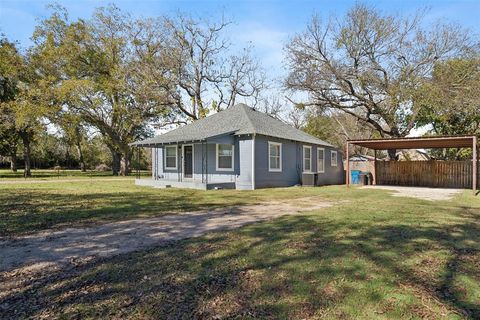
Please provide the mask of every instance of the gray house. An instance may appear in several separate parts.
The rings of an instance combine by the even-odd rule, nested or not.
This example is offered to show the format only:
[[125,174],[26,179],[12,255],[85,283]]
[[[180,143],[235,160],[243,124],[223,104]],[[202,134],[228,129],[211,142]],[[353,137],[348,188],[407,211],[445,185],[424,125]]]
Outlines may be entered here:
[[152,179],[136,179],[136,184],[163,187],[181,187],[205,189],[220,188],[233,188],[243,190],[252,190],[258,188],[293,186],[307,181],[313,183],[313,177],[317,177],[315,185],[344,184],[344,173],[342,155],[335,147],[298,129],[292,127],[264,113],[255,110],[241,103],[225,110],[153,138],[133,143],[134,146],[152,148]]

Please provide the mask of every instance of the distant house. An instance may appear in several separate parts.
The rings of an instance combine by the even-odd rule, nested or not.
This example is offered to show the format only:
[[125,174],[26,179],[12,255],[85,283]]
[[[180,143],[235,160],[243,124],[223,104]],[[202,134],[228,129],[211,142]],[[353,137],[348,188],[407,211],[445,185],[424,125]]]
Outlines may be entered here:
[[264,113],[255,110],[242,103],[225,110],[153,138],[134,143],[135,146],[152,148],[152,179],[138,179],[136,184],[163,187],[184,187],[205,189],[220,188],[233,188],[243,190],[250,190],[259,188],[292,186],[302,183],[302,177],[309,177],[309,182],[313,181],[310,176],[317,176],[316,185],[342,184],[344,180],[344,173],[342,155],[334,146],[280,121]]
[[397,157],[399,161],[428,161],[433,160],[431,156],[426,152],[422,150],[416,149],[407,149],[405,150],[398,150],[396,154]]

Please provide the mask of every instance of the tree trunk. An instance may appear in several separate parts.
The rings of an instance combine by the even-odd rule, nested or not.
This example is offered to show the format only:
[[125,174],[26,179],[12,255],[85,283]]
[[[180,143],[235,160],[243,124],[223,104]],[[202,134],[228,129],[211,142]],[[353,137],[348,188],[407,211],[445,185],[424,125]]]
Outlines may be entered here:
[[24,148],[24,158],[25,166],[24,173],[24,177],[31,177],[31,167],[30,148],[30,142],[29,138],[25,135],[23,135],[22,138],[22,140]]
[[121,166],[122,153],[112,150],[111,152],[112,154],[112,173],[114,176],[118,176],[120,172]]
[[17,160],[16,149],[14,153],[13,151],[10,157],[10,165],[11,171],[16,173],[17,171]]
[[86,172],[86,165],[84,159],[82,150],[81,146],[82,145],[78,142],[76,146],[78,153],[80,166],[81,172]]
[[66,161],[65,166],[68,168],[66,169],[71,169],[70,152],[70,147],[68,147],[66,148],[65,163]]
[[396,151],[398,150],[394,149],[390,149],[388,150],[387,151],[388,155],[390,160],[393,161],[394,161],[398,160],[396,155]]
[[131,150],[129,149],[124,151],[121,163],[121,175],[126,176],[128,176],[130,172],[131,159],[132,155]]

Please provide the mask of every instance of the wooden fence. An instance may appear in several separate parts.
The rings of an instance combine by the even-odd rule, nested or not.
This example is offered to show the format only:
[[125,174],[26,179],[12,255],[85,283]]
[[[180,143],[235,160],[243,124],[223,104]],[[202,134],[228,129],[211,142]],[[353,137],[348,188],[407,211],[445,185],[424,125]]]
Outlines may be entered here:
[[[472,161],[377,161],[376,168],[377,184],[382,185],[416,186],[433,187],[462,188],[472,188],[472,174],[473,168]],[[477,182],[480,180],[480,171],[478,174]]]

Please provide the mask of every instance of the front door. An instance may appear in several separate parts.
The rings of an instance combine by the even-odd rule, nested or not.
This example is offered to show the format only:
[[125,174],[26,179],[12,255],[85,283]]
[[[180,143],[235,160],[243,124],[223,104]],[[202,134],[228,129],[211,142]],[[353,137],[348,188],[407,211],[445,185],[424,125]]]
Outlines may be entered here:
[[185,145],[183,148],[183,159],[184,157],[183,165],[184,163],[183,174],[184,178],[193,178],[193,146],[191,145]]

